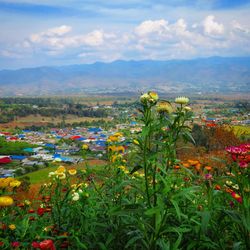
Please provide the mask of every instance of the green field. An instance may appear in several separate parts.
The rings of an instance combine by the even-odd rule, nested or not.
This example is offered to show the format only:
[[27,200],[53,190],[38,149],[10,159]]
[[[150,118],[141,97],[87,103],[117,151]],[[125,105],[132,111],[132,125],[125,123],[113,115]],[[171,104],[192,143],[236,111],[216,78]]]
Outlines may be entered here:
[[[26,174],[20,177],[29,177],[30,179],[31,184],[35,184],[39,183],[41,184],[49,180],[48,176],[49,172],[52,172],[56,170],[59,165],[56,165],[48,167]],[[86,169],[86,165],[93,169],[93,172],[95,172],[102,169],[105,163],[104,161],[94,160],[90,160],[92,161],[88,161],[87,164],[83,163],[76,165],[77,166],[64,165],[66,169],[74,168],[79,169]]]

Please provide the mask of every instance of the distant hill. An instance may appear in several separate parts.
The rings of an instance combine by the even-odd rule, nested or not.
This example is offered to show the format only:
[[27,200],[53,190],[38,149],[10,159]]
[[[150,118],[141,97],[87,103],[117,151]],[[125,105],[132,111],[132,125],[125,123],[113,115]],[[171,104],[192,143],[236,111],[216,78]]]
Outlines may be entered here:
[[0,96],[28,95],[46,95],[50,94],[57,95],[73,94],[118,92],[136,92],[149,89],[153,89],[164,92],[175,93],[204,92],[220,92],[224,93],[229,92],[250,92],[250,57],[227,58],[219,57],[212,57],[188,60],[150,61],[152,60],[138,61],[115,61],[111,63],[100,63],[64,66],[52,67],[47,67],[27,68],[15,70],[0,70]]

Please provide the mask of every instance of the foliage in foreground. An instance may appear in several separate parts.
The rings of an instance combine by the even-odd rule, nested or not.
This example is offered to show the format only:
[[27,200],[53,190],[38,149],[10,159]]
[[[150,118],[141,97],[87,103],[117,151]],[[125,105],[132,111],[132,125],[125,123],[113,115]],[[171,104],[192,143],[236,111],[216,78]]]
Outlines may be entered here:
[[158,95],[152,91],[141,96],[140,103],[142,130],[135,138],[131,138],[132,143],[127,153],[121,141],[123,134],[117,133],[109,137],[107,150],[109,163],[99,175],[93,175],[89,167],[86,171],[68,170],[61,166],[56,171],[49,174],[51,181],[42,186],[38,199],[30,201],[19,201],[17,190],[19,184],[17,180],[10,179],[2,179],[0,183],[1,192],[0,203],[1,222],[0,241],[2,249],[18,248],[23,249],[160,249],[250,249],[249,233],[250,229],[250,214],[249,157],[250,145],[231,146],[226,149],[232,158],[225,171],[219,175],[208,167],[201,170],[199,161],[190,160],[188,165],[181,162],[176,158],[176,144],[179,139],[192,140],[190,129],[186,124],[192,114],[188,105],[188,98],[183,97],[177,98],[175,107],[169,102],[162,100],[158,100]]

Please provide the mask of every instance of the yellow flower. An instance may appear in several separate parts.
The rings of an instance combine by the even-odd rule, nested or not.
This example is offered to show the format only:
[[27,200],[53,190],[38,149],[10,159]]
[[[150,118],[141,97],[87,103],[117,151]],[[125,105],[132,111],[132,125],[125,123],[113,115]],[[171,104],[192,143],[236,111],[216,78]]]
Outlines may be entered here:
[[121,132],[116,132],[114,135],[114,136],[119,137],[123,137],[123,133]]
[[9,196],[3,196],[1,197],[0,198],[0,207],[10,206],[14,203],[13,199]]
[[112,142],[116,142],[120,139],[116,136],[114,135],[111,135],[111,137],[110,135],[108,139]]
[[152,91],[148,92],[149,97],[150,97],[149,101],[152,102],[157,102],[159,98],[157,93]]
[[156,108],[157,112],[161,113],[163,112],[168,113],[172,113],[173,111],[173,109],[170,103],[166,101],[161,101],[157,104]]
[[59,173],[65,173],[66,170],[64,166],[59,166],[56,171],[57,175]]
[[27,206],[31,205],[31,202],[29,200],[25,200],[24,202],[26,206],[27,204]]
[[183,110],[187,111],[187,112],[192,110],[191,107],[187,106],[183,108],[185,109]]
[[111,162],[113,162],[114,164],[114,162],[122,159],[122,155],[118,154],[120,155],[115,155],[111,156]]
[[16,228],[17,227],[13,224],[10,224],[8,227],[10,228],[8,229],[15,230]]
[[133,141],[134,144],[139,145],[139,141],[135,139]]
[[182,96],[175,98],[175,103],[180,104],[184,104],[184,105],[188,103],[189,102],[189,98]]
[[57,177],[61,180],[66,178],[66,177],[65,173],[57,173]]
[[83,150],[88,150],[89,148],[89,146],[87,144],[83,144],[82,147]]
[[13,180],[15,181],[10,182],[9,186],[12,187],[19,187],[21,184],[21,182],[17,180]]
[[68,171],[70,175],[75,175],[77,172],[77,170],[75,169],[69,169]]
[[5,188],[9,186],[10,182],[14,181],[15,179],[11,177],[7,177],[9,178],[4,178],[0,179],[0,188]]

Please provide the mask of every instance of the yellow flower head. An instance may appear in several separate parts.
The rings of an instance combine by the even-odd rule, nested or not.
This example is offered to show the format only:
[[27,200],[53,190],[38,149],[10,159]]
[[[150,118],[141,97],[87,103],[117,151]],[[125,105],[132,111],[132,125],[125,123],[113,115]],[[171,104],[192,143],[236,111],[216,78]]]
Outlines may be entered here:
[[26,206],[27,204],[27,206],[31,205],[31,202],[29,200],[25,200],[24,202]]
[[83,144],[82,147],[83,150],[88,150],[89,148],[89,146],[87,144]]
[[114,136],[119,137],[123,137],[123,133],[121,132],[116,132],[114,135]]
[[120,139],[116,136],[114,135],[110,135],[112,136],[109,136],[108,140],[111,142],[116,142]]
[[14,181],[15,179],[11,177],[7,177],[9,178],[4,178],[0,179],[0,188],[5,188],[9,186],[10,182]]
[[135,145],[139,145],[139,141],[135,139],[134,138],[133,142]]
[[110,158],[111,162],[113,162],[113,163],[122,159],[122,155],[118,154],[119,155],[115,155],[111,156],[111,160]]
[[68,172],[70,175],[75,175],[77,172],[77,170],[72,168],[73,169],[69,169]]
[[57,175],[59,173],[65,173],[66,170],[64,166],[59,166],[56,171]]
[[182,96],[175,98],[175,103],[179,104],[183,104],[184,105],[188,103],[189,102],[189,98]]
[[152,91],[148,92],[149,97],[150,97],[149,101],[154,103],[155,102],[156,103],[157,102],[159,98],[157,93]]
[[21,182],[17,180],[13,180],[15,181],[10,182],[9,186],[14,188],[15,187],[19,187],[21,184]]
[[147,103],[150,98],[149,94],[147,93],[143,93],[145,94],[142,94],[140,98],[140,102],[144,104]]
[[57,177],[61,180],[66,178],[66,177],[65,173],[57,173]]
[[10,206],[14,203],[13,199],[9,196],[3,196],[1,197],[0,198],[0,207]]
[[163,113],[169,113],[169,114],[173,112],[173,109],[170,103],[165,101],[162,101],[158,102],[158,103],[156,107],[157,112],[161,113],[165,112]]
[[185,108],[184,106],[184,110],[187,112],[192,110],[191,107],[187,106]]
[[10,230],[15,230],[16,228],[17,227],[13,224],[11,224],[8,226]]

